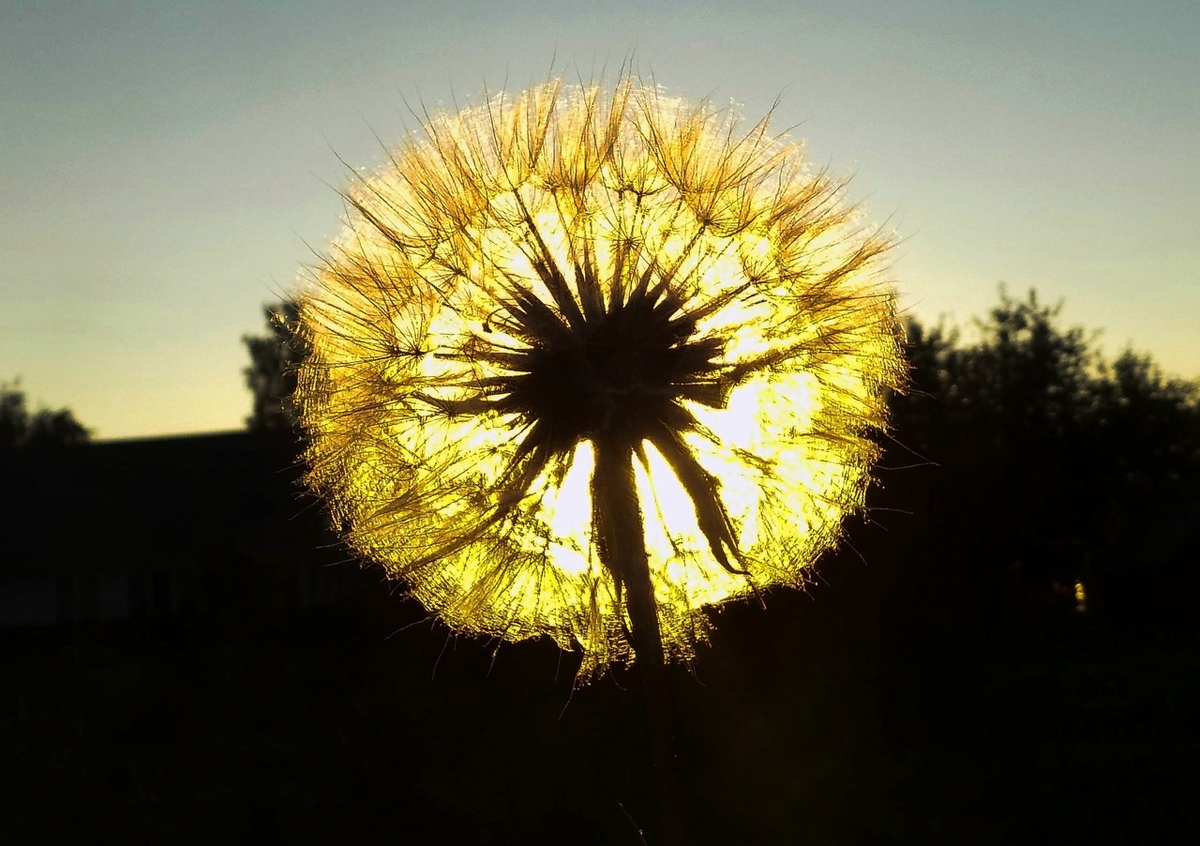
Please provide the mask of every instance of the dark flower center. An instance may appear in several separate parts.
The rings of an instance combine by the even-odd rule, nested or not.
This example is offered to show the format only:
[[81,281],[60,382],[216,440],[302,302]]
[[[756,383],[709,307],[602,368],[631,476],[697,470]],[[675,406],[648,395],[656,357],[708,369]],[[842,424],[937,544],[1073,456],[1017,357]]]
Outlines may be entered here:
[[[697,333],[697,321],[743,289],[718,297],[689,311],[672,287],[672,274],[652,267],[634,281],[617,275],[605,296],[595,283],[596,269],[577,265],[573,293],[558,269],[547,260],[535,264],[539,277],[558,309],[553,308],[520,283],[513,282],[498,311],[482,325],[486,336],[494,325],[521,344],[517,347],[475,335],[459,355],[490,362],[499,373],[471,383],[478,393],[472,398],[451,400],[420,393],[416,396],[447,415],[493,413],[515,416],[523,433],[496,487],[500,494],[496,509],[458,546],[478,538],[494,524],[506,518],[554,456],[570,456],[580,440],[591,440],[596,450],[591,496],[628,517],[611,524],[605,508],[597,504],[594,519],[603,562],[621,585],[632,577],[615,550],[642,534],[628,515],[641,514],[632,485],[632,456],[645,463],[647,442],[664,458],[695,507],[697,523],[717,561],[729,571],[743,574],[732,523],[718,492],[719,480],[700,465],[682,435],[700,424],[679,401],[686,398],[714,408],[723,408],[739,370],[752,369],[756,363],[727,366],[718,361],[725,348],[722,339]],[[446,554],[442,548],[421,560]]]
[[551,449],[566,449],[583,439],[605,438],[635,444],[648,437],[654,426],[687,413],[674,402],[694,384],[715,380],[713,360],[721,351],[720,341],[692,337],[696,323],[681,311],[678,297],[659,285],[655,291],[635,290],[629,298],[591,315],[579,314],[579,320],[557,321],[551,332],[538,332],[534,321],[520,321],[530,337],[531,345],[511,358],[508,368],[512,375],[503,381],[507,396],[497,404],[498,409],[521,416]]

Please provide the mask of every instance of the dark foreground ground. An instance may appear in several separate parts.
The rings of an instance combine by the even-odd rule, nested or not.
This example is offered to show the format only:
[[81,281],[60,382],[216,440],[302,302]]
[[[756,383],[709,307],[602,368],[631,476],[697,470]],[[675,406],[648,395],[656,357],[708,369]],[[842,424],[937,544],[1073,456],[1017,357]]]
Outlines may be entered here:
[[[636,824],[656,843],[654,787],[636,672],[621,671],[571,695],[574,660],[545,643],[504,647],[494,659],[488,644],[447,640],[444,630],[426,624],[387,636],[415,616],[411,609],[375,616],[327,610],[246,646],[179,629],[6,640],[0,682],[6,782],[2,804],[6,843],[640,844]],[[677,749],[692,843],[699,844],[992,844],[1193,843],[1200,832],[1199,648],[1169,637],[1131,639],[1098,631],[1084,615],[1064,615],[1054,625],[946,638],[872,630],[869,621],[853,622],[853,602],[824,590],[771,597],[767,609],[740,606],[719,615],[713,644],[700,655],[693,674],[675,672]]]

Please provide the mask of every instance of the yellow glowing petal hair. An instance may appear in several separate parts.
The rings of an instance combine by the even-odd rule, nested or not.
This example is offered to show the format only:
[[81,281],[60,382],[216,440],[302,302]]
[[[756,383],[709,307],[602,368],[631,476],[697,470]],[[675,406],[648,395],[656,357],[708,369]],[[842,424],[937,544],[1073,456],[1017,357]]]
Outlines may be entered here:
[[[422,137],[406,140],[380,173],[349,191],[349,224],[301,301],[300,331],[313,350],[301,368],[297,400],[308,436],[309,484],[326,497],[351,546],[408,584],[414,596],[455,630],[515,640],[547,634],[564,648],[583,647],[581,678],[631,655],[627,607],[637,589],[612,550],[640,531],[665,657],[687,660],[707,632],[702,609],[777,584],[804,585],[806,567],[838,541],[842,516],[862,507],[877,448],[869,436],[886,425],[885,390],[903,382],[893,294],[880,277],[889,237],[857,226],[835,180],[809,170],[798,145],[768,136],[766,119],[740,135],[732,114],[663,97],[656,89],[623,77],[614,89],[566,87],[560,81],[430,120]],[[632,467],[632,483],[621,482],[622,460]]]

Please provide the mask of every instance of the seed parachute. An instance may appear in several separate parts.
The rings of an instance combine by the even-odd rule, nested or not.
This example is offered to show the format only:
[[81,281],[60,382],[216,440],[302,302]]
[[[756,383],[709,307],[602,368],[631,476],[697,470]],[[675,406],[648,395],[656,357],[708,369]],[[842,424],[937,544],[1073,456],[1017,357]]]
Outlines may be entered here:
[[559,80],[429,119],[421,134],[405,139],[382,170],[349,189],[347,227],[300,296],[299,332],[312,351],[301,367],[296,398],[307,437],[308,483],[326,499],[350,546],[406,583],[413,596],[455,630],[514,641],[547,634],[565,649],[582,649],[581,682],[617,660],[688,660],[709,632],[705,609],[779,585],[804,586],[810,564],[839,541],[843,516],[861,509],[886,416],[885,391],[902,386],[904,373],[893,291],[884,278],[891,235],[859,224],[836,179],[810,169],[797,144],[768,134],[767,119],[745,129],[734,111],[684,103],[626,76],[614,86],[567,86]]

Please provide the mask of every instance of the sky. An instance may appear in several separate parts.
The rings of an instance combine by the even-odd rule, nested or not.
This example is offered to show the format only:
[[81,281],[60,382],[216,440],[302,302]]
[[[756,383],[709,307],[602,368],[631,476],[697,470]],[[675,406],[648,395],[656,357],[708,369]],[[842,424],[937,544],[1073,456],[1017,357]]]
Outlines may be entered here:
[[848,196],[903,235],[893,268],[902,308],[922,321],[967,324],[996,305],[1001,281],[1018,297],[1033,286],[1045,302],[1063,301],[1063,323],[1104,330],[1097,343],[1110,358],[1127,346],[1150,353],[1169,375],[1200,377],[1200,7],[1192,0],[1120,3],[1095,0],[987,2],[607,2],[366,2],[70,2],[5,0],[0,15],[0,381],[19,379],[32,407],[70,407],[98,440],[237,429],[251,409],[242,336],[266,332],[261,308],[294,290],[300,274],[339,232],[347,164],[372,171],[414,120],[409,108],[462,105],[498,89],[519,90],[557,71],[584,80],[614,74],[631,53],[640,75],[689,100],[735,101],[752,121],[778,101],[773,126],[803,140],[812,162],[852,178]]

